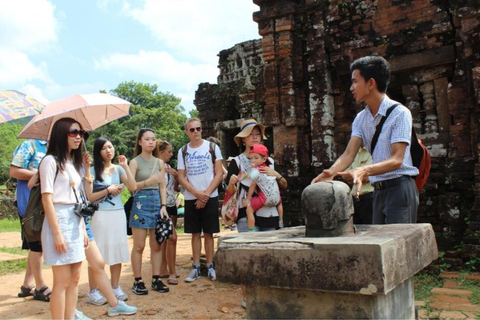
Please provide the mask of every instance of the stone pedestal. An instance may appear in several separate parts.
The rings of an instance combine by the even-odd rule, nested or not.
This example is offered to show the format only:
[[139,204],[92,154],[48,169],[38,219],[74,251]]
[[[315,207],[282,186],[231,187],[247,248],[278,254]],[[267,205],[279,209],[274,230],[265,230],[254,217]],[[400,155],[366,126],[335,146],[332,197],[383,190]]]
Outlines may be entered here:
[[430,224],[385,225],[356,226],[356,235],[330,238],[313,238],[305,237],[305,227],[288,228],[271,232],[237,234],[221,238],[215,260],[218,279],[222,281],[245,285],[247,289],[247,318],[306,318],[331,319],[414,319],[414,302],[412,277],[437,257],[437,248],[434,233]]

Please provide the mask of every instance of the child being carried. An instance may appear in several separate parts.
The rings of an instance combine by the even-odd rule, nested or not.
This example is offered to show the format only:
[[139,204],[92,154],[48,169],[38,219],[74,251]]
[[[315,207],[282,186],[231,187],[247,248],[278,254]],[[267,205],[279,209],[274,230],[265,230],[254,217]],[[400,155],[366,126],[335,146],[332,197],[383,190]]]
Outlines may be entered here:
[[[248,227],[249,231],[255,231],[255,221],[254,212],[265,206],[276,206],[280,220],[283,220],[283,207],[277,182],[275,177],[267,175],[258,171],[258,167],[267,166],[271,163],[268,159],[268,150],[264,145],[258,144],[251,147],[250,151],[251,173],[252,182],[246,197],[242,202],[242,206],[247,208],[246,210]],[[258,192],[256,196],[252,197],[255,191]]]

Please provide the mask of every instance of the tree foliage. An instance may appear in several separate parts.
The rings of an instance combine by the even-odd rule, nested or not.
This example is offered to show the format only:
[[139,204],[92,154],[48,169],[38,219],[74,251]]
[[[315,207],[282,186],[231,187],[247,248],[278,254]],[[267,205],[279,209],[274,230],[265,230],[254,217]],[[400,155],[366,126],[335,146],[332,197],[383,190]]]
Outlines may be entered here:
[[[157,138],[169,141],[172,145],[175,159],[176,151],[189,140],[184,131],[183,126],[187,118],[185,110],[181,104],[181,99],[169,93],[159,91],[157,85],[145,84],[131,81],[121,83],[109,93],[133,103],[130,109],[130,116],[116,120],[91,132],[86,144],[89,151],[93,156],[93,148],[95,139],[101,136],[106,136],[111,139],[116,149],[116,155],[124,154],[129,160],[133,157],[136,136],[140,128],[150,128],[155,131]],[[16,138],[25,124],[13,123],[0,124],[0,185],[9,179],[9,169],[13,151],[23,140]],[[198,112],[195,110],[190,112],[190,117],[197,116]],[[176,166],[176,160],[172,159],[173,165]]]
[[100,128],[91,133],[87,143],[91,152],[96,138],[103,135],[111,138],[116,150],[116,155],[123,154],[130,160],[133,156],[135,141],[139,129],[144,128],[150,128],[155,131],[157,138],[169,141],[172,145],[175,156],[177,150],[189,140],[184,132],[183,125],[188,117],[184,114],[185,110],[180,104],[181,99],[169,93],[164,93],[158,90],[157,85],[145,84],[132,81],[128,82],[123,82],[109,93],[131,102],[130,116],[119,119]]
[[0,185],[2,185],[9,179],[9,175],[10,165],[12,161],[13,157],[13,152],[15,149],[23,140],[17,138],[24,125],[19,123],[10,123],[6,123],[0,124]]

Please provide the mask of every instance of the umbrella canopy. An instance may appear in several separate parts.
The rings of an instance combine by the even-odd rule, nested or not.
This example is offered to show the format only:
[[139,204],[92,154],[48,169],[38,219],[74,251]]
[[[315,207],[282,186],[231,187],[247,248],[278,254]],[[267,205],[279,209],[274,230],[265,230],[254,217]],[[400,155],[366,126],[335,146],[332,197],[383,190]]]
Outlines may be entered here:
[[45,106],[45,105],[30,97],[20,92],[13,90],[2,90],[0,93],[0,123],[6,122],[22,118],[36,116]]
[[24,128],[17,137],[20,138],[31,138],[48,140],[54,123],[59,119],[69,117],[78,121],[86,131],[90,131],[117,119],[129,115],[129,110],[131,103],[123,99],[104,93],[96,93],[92,94],[77,94],[67,98],[53,101],[46,106],[41,113],[34,117]]

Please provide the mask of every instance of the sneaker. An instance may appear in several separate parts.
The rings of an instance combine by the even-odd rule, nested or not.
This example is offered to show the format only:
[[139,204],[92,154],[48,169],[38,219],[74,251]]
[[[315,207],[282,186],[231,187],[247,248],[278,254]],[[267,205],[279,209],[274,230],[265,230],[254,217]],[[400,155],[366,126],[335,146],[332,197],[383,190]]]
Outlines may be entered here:
[[98,289],[94,289],[90,291],[89,291],[86,296],[86,301],[89,303],[96,305],[103,305],[107,303],[107,299],[102,295]]
[[122,301],[126,301],[128,299],[128,295],[124,293],[124,292],[120,286],[115,286],[117,287],[113,288],[113,291],[117,299],[118,300]]
[[157,279],[153,278],[152,279],[152,290],[159,291],[157,292],[165,293],[169,292],[169,288],[162,282],[160,278]]
[[192,282],[196,280],[201,277],[200,270],[201,269],[197,268],[193,267],[191,271],[187,277],[185,278],[185,282]]
[[137,311],[137,307],[127,305],[124,301],[118,300],[117,306],[115,307],[108,306],[107,308],[108,314],[110,317],[121,315],[132,315],[136,313]]
[[134,281],[134,283],[132,287],[133,292],[138,295],[144,295],[148,294],[148,289],[146,288],[144,283],[143,280],[139,280],[138,282],[136,281]]
[[214,268],[213,267],[209,267],[211,268],[208,268],[208,277],[211,281],[215,281],[216,279],[216,272]]
[[75,309],[75,311],[74,320],[94,320],[84,315],[83,312],[82,312],[77,309]]

